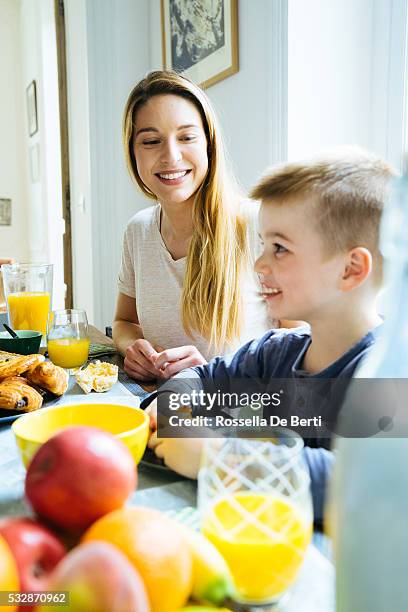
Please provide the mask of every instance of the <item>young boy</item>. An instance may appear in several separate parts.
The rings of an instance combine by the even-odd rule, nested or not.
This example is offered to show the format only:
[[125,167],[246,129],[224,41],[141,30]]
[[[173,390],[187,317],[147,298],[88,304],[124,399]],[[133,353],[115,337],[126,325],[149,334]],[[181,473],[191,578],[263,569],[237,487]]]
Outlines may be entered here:
[[[245,345],[232,356],[215,358],[207,364],[183,371],[177,377],[190,378],[305,378],[350,378],[375,339],[374,329],[382,322],[375,307],[382,280],[382,258],[379,249],[379,229],[382,209],[388,197],[390,179],[394,174],[391,168],[376,156],[355,148],[334,150],[322,157],[298,163],[288,163],[268,171],[252,191],[251,198],[262,201],[259,225],[264,250],[254,266],[261,279],[263,296],[273,319],[304,320],[311,328],[270,331],[261,338]],[[149,444],[170,468],[191,477],[196,476],[200,443],[195,439],[160,439],[153,435]],[[325,448],[304,448],[305,457],[310,469],[316,519],[321,519],[325,486],[333,459],[332,453]],[[155,362],[156,367],[163,368],[169,359],[168,351],[163,351]]]

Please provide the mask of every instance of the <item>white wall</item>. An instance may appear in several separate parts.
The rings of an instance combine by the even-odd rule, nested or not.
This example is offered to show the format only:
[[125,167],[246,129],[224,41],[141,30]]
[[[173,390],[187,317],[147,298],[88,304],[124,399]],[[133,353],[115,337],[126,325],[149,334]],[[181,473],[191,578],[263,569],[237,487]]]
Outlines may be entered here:
[[148,71],[148,13],[149,3],[145,0],[93,0],[71,0],[65,3],[66,16],[69,113],[72,224],[74,252],[74,294],[75,306],[86,308],[90,320],[101,328],[111,323],[117,294],[116,281],[119,266],[123,231],[128,220],[136,211],[145,206],[146,202],[133,185],[125,167],[121,139],[121,122],[124,105],[131,88]]
[[94,302],[91,191],[89,126],[88,64],[87,43],[87,21],[86,6],[83,0],[71,0],[65,4],[68,114],[70,180],[72,241],[73,289],[74,307],[83,308],[87,311],[89,321],[94,322],[93,312]]
[[288,63],[288,151],[289,159],[306,156],[320,149],[341,144],[358,144],[370,147],[370,89],[372,42],[373,0],[309,0],[305,2],[289,0]]
[[[19,86],[24,98],[24,111],[18,118],[20,122],[23,116],[25,165],[20,166],[19,175],[27,186],[24,208],[28,224],[27,244],[29,262],[45,262],[54,264],[54,277],[53,308],[64,308],[64,298],[62,240],[62,212],[58,88],[55,31],[54,8],[53,0],[41,0],[41,4],[29,0],[21,0],[20,21],[20,31],[17,40],[20,46],[22,59],[21,79]],[[25,103],[25,89],[34,79],[36,82],[38,131],[30,138],[28,131]],[[34,177],[30,170],[31,158],[36,155],[38,175]]]
[[148,41],[147,37],[148,5],[144,0],[99,0],[97,4],[92,1],[88,2],[89,97],[90,103],[90,139],[91,151],[98,151],[98,155],[91,156],[91,175],[92,203],[94,218],[98,222],[93,224],[94,265],[94,315],[98,325],[110,324],[113,318],[117,292],[116,282],[120,259],[123,232],[127,221],[137,210],[145,205],[143,198],[133,186],[125,168],[121,137],[121,129],[123,109],[129,92],[135,83],[143,77],[148,67]]
[[25,111],[21,79],[20,28],[20,3],[13,0],[0,0],[0,80],[1,84],[0,109],[0,198],[10,198],[12,202],[12,226],[0,226],[0,256],[10,256],[19,261],[27,261],[29,254],[27,229],[28,225],[26,170],[26,153],[24,139],[26,131],[26,123],[23,118]]
[[408,109],[407,104],[408,66],[407,62],[408,8],[408,0],[373,0],[373,47],[372,51],[371,122],[372,148],[380,153],[398,169],[402,170],[403,158],[407,151],[408,135]]
[[404,99],[404,69],[406,48],[407,0],[308,0],[288,0],[288,158],[293,159],[309,155],[321,149],[343,144],[356,144],[375,151],[399,168],[403,149]]
[[60,130],[58,70],[54,5],[54,0],[42,0],[40,4],[40,19],[41,23],[40,36],[41,85],[42,105],[42,130],[40,136],[42,143],[42,149],[41,162],[43,170],[41,176],[43,197],[42,202],[45,214],[47,230],[47,237],[45,253],[46,260],[54,263],[54,279],[53,308],[65,308],[65,300],[63,241],[63,234],[65,229],[62,211],[61,143]]

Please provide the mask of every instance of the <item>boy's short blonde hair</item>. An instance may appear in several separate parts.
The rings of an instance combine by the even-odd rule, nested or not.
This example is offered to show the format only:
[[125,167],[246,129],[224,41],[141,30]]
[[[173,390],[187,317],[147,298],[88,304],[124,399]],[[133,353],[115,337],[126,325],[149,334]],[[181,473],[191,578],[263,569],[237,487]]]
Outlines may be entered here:
[[393,168],[376,155],[365,151],[357,147],[341,147],[327,152],[309,160],[287,163],[269,169],[250,193],[251,198],[266,203],[271,202],[282,205],[303,196],[311,201],[316,214],[316,225],[322,236],[324,245],[328,256],[360,246],[369,249],[374,259],[374,280],[380,284],[382,279],[382,259],[379,247],[379,230],[382,210],[390,194],[390,179],[397,174]]

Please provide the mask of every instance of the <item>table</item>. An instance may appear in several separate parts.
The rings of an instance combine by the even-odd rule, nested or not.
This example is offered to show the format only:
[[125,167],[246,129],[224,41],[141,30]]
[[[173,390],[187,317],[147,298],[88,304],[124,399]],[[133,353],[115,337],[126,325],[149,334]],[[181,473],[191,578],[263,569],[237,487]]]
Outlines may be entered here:
[[[110,355],[108,359],[102,358],[119,366],[119,380],[133,393],[137,395],[143,399],[142,391],[146,391],[145,395],[147,395],[156,389],[157,387],[156,383],[144,382],[137,383],[126,374],[123,369],[123,357],[118,352],[114,355]],[[113,340],[105,335],[100,330],[90,324],[88,327],[88,331],[91,343],[102,344],[109,346],[115,346]]]
[[[167,470],[152,467],[141,463],[138,468],[138,488],[128,502],[133,505],[143,505],[159,509],[182,521],[193,526],[197,523],[197,515],[194,509],[196,502],[196,483]],[[299,578],[288,600],[273,608],[274,612],[334,612],[334,567],[313,544],[309,550]],[[23,498],[25,470],[18,454],[11,428],[0,426],[0,516],[30,515],[30,511]],[[133,402],[135,389],[143,389],[134,381],[126,382],[126,374],[123,383],[119,382],[107,393],[103,395],[103,401],[126,396]],[[69,390],[60,403],[69,403],[78,399],[84,400],[84,395],[71,378]],[[96,330],[92,341],[100,343],[102,339],[109,345],[111,341]],[[94,396],[88,397],[90,402]]]

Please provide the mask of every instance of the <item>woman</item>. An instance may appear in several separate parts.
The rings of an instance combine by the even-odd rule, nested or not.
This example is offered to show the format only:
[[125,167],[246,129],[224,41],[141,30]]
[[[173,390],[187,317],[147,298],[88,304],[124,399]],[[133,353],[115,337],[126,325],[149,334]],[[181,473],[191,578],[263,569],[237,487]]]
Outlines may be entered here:
[[120,351],[125,355],[125,369],[132,377],[142,380],[171,376],[185,368],[204,363],[214,355],[231,351],[245,341],[262,334],[269,326],[265,306],[259,294],[259,285],[252,271],[252,263],[258,252],[257,218],[258,208],[254,203],[239,204],[241,199],[226,170],[222,141],[213,110],[205,94],[187,79],[173,72],[157,71],[151,73],[131,91],[124,113],[123,137],[128,169],[144,194],[157,204],[140,212],[130,220],[125,233],[118,287],[119,293],[113,329],[113,338]]

